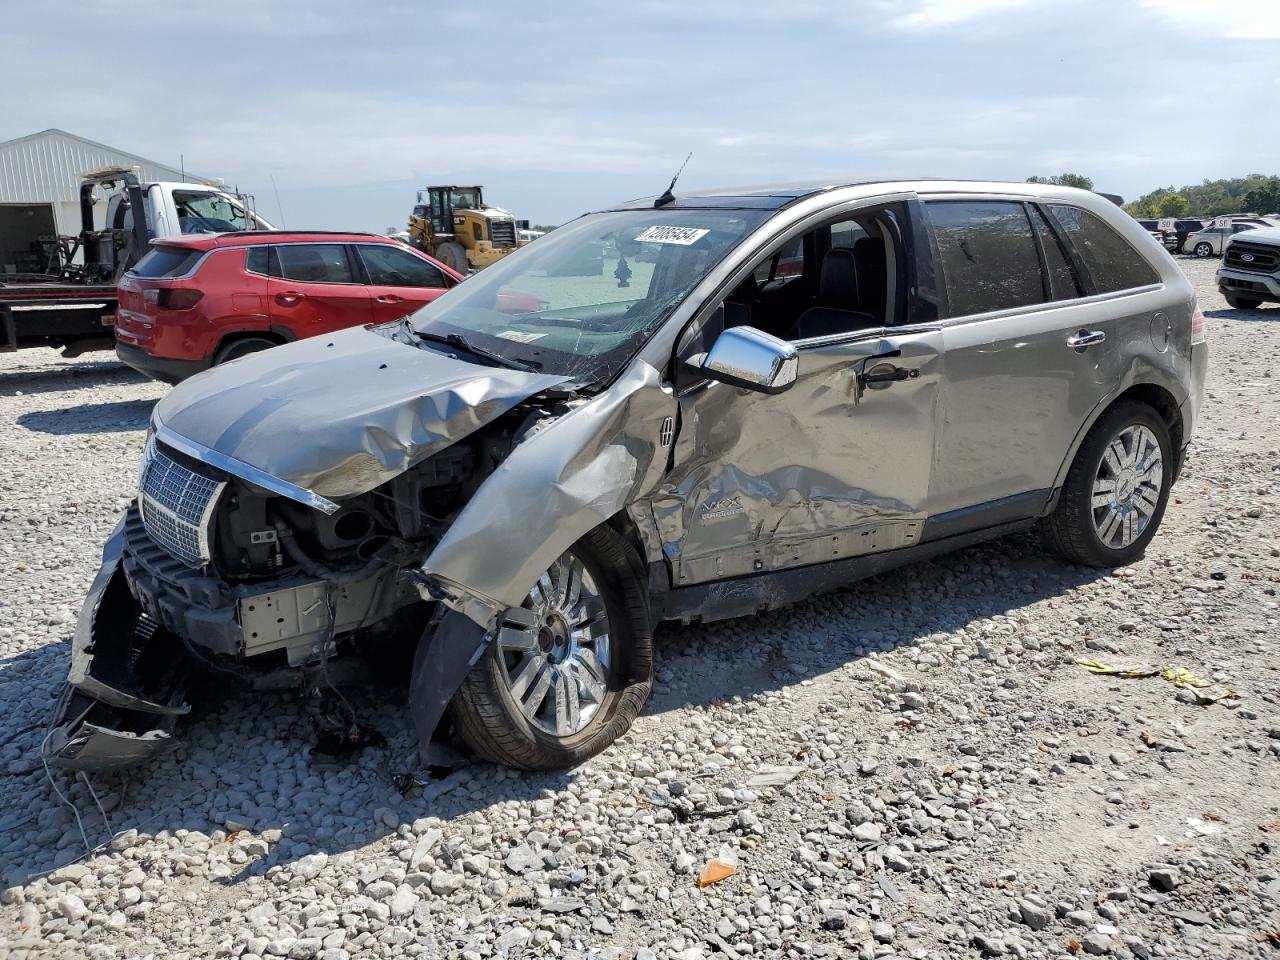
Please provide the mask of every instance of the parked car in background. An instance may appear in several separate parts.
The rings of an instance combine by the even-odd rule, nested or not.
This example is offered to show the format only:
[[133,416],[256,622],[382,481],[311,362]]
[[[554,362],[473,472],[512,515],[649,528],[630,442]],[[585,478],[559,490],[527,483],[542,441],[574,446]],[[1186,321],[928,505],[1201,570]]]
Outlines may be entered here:
[[1159,221],[1152,219],[1141,219],[1137,221],[1156,241],[1167,247],[1169,246],[1168,239],[1165,232],[1159,227]]
[[[441,740],[512,766],[548,770],[581,763],[625,733],[652,689],[655,624],[754,616],[822,590],[1016,530],[1039,526],[1048,546],[1070,561],[1102,568],[1130,564],[1155,536],[1197,420],[1207,358],[1204,323],[1188,280],[1167,252],[1109,200],[1087,191],[1041,184],[910,180],[750,188],[649,198],[581,217],[501,260],[404,322],[358,327],[254,355],[180,385],[154,407],[137,496],[110,537],[73,640],[71,678],[43,744],[48,761],[80,769],[121,766],[171,745],[189,681],[222,670],[222,686],[291,675],[304,691],[323,689],[335,658],[386,658],[415,649],[406,699],[428,764]],[[357,264],[381,248],[351,236],[307,241],[346,249],[307,257],[307,264]],[[298,259],[292,244],[276,243],[277,276]],[[575,269],[611,250],[603,276]],[[273,255],[236,251],[266,266]],[[892,577],[876,588],[892,604]]]
[[1215,273],[1219,289],[1231,307],[1239,309],[1255,309],[1265,302],[1280,303],[1280,226],[1274,227],[1261,227],[1233,235],[1227,240],[1222,262]]
[[1174,253],[1183,253],[1186,237],[1190,234],[1201,230],[1210,224],[1206,221],[1195,218],[1180,219],[1170,218],[1163,218],[1158,221],[1158,225],[1164,235],[1166,247]]
[[117,356],[131,366],[153,378],[174,384],[209,367],[278,345],[348,327],[390,321],[414,312],[463,280],[461,276],[432,258],[392,238],[377,235],[288,231],[255,231],[159,241],[119,282],[115,331]]
[[1184,251],[1198,257],[1220,256],[1228,239],[1240,233],[1266,226],[1265,222],[1261,223],[1250,221],[1243,222],[1237,221],[1223,222],[1223,217],[1202,229],[1188,234],[1183,245]]

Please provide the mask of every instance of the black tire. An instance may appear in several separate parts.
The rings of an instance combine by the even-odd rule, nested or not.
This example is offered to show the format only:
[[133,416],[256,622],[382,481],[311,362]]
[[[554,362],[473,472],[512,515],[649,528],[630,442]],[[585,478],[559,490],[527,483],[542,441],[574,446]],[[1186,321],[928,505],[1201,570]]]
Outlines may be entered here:
[[1202,258],[1206,258],[1213,255],[1213,249],[1211,244],[1205,241],[1197,243],[1192,250],[1195,257]]
[[469,269],[465,249],[457,242],[449,241],[437,245],[434,257],[446,266],[458,273],[465,276]]
[[[1140,557],[1160,526],[1175,474],[1174,452],[1166,424],[1156,411],[1146,404],[1122,400],[1105,412],[1088,432],[1069,470],[1054,511],[1040,522],[1041,537],[1047,547],[1067,560],[1093,567],[1113,567],[1125,565]],[[1139,425],[1149,428],[1159,444],[1161,459],[1161,486],[1155,509],[1142,533],[1129,546],[1114,548],[1104,542],[1096,530],[1092,505],[1093,486],[1107,448],[1127,428]]]
[[1251,310],[1256,309],[1261,306],[1262,301],[1258,299],[1243,297],[1233,294],[1224,294],[1225,301],[1233,308],[1238,309]]
[[498,643],[494,642],[472,669],[450,703],[450,715],[458,734],[477,755],[492,762],[530,770],[560,770],[582,763],[609,746],[628,730],[648,699],[652,688],[653,650],[646,587],[640,575],[642,569],[629,543],[612,528],[600,525],[570,547],[597,585],[608,617],[610,652],[606,694],[587,725],[575,735],[559,737],[530,722],[520,710],[508,687],[507,670]]
[[241,357],[277,346],[277,342],[261,337],[250,337],[233,341],[221,347],[215,356],[214,365],[219,365]]

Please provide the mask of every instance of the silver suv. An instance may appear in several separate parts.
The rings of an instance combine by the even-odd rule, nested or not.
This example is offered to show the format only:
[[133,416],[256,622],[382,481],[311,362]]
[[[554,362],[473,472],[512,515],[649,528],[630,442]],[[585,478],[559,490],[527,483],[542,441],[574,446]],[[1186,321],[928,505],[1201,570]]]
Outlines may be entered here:
[[1197,419],[1206,361],[1203,323],[1188,282],[1167,252],[1115,205],[1092,193],[1044,185],[912,180],[742,189],[644,199],[577,219],[494,265],[406,320],[323,336],[243,358],[184,382],[157,405],[140,470],[140,493],[109,541],[74,638],[71,676],[45,747],[50,760],[80,769],[119,766],[168,747],[194,678],[244,685],[293,682],[312,692],[340,682],[360,662],[412,658],[407,698],[426,762],[448,759],[451,744],[519,768],[561,768],[593,756],[626,730],[650,695],[654,625],[752,615],[901,564],[1034,526],[1067,561],[1103,567],[1132,562],[1154,537]]

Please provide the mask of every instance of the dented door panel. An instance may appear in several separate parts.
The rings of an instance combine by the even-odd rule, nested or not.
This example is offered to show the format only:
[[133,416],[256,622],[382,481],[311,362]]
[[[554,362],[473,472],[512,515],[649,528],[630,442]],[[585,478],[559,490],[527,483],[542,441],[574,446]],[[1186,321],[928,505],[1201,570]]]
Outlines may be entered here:
[[[784,394],[766,397],[716,383],[698,387],[680,399],[681,422],[672,471],[651,503],[675,586],[811,564],[916,543],[927,506],[941,374],[940,331],[932,327],[895,332],[877,331],[844,342],[816,341],[800,345],[800,369],[796,384]],[[860,384],[860,373],[904,370],[906,380]]]

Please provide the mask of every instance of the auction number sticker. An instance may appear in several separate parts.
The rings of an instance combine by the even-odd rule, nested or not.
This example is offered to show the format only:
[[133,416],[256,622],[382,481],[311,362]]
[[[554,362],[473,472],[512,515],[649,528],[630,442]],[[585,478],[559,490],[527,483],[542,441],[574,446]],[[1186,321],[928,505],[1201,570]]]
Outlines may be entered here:
[[634,239],[638,242],[662,243],[688,246],[693,244],[698,240],[709,233],[710,229],[688,227],[660,226],[655,225],[648,228]]
[[526,332],[509,330],[496,333],[497,337],[520,343],[529,343],[544,337],[545,333]]

